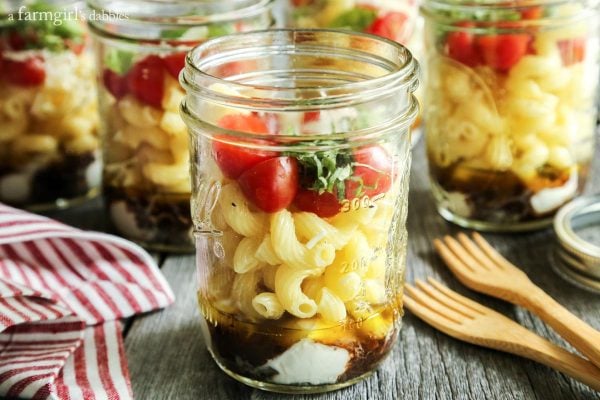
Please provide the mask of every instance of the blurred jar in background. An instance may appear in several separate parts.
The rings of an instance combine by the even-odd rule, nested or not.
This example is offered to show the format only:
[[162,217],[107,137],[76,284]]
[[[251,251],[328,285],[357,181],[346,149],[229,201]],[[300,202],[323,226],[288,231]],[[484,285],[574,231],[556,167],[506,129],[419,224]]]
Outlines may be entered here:
[[443,217],[462,226],[483,230],[512,231],[533,229],[548,225],[555,211],[583,190],[593,156],[596,125],[599,65],[598,27],[599,21],[598,0],[538,2],[491,2],[483,9],[464,1],[428,0],[423,9],[426,16],[427,88],[425,109],[427,148],[433,192]]
[[46,1],[29,2],[4,2],[0,22],[0,202],[36,210],[66,207],[97,194],[100,181],[99,145],[97,135],[97,119],[95,84],[92,56],[86,50],[86,30],[79,3],[71,1]]
[[106,206],[113,224],[120,234],[151,249],[169,251],[192,251],[190,204],[191,188],[187,129],[179,114],[179,108],[184,92],[178,81],[178,75],[184,66],[186,53],[194,46],[207,39],[227,34],[268,28],[272,23],[271,0],[204,1],[200,0],[174,3],[144,0],[128,1],[89,0],[88,4],[94,13],[114,16],[109,20],[91,21],[91,27],[95,36],[99,79],[101,83],[99,93],[104,162],[103,186]]

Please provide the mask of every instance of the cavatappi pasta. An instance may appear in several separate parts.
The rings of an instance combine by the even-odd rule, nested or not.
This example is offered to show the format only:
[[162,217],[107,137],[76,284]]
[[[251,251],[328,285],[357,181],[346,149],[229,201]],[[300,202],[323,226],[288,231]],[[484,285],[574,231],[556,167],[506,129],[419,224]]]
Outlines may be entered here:
[[169,76],[165,76],[165,94],[162,102],[163,110],[142,103],[130,94],[119,100],[113,99],[107,114],[107,120],[113,122],[111,129],[108,133],[106,147],[110,149],[106,155],[107,185],[125,188],[135,188],[144,187],[167,193],[190,193],[188,136],[186,127],[178,113],[179,106],[184,93],[177,81]]
[[[229,304],[235,304],[236,309],[233,313],[240,318],[250,320],[268,319],[273,320],[289,317],[305,319],[316,317],[328,323],[344,323],[358,301],[374,310],[390,301],[385,290],[385,262],[381,254],[385,253],[394,202],[385,200],[371,204],[367,210],[357,210],[326,219],[309,212],[284,210],[269,214],[257,209],[249,203],[236,182],[227,182],[222,187],[217,206],[213,212],[213,219],[226,221],[220,242],[225,249],[224,253],[234,255],[219,260],[219,268],[227,268],[233,271],[233,285],[229,294],[221,290],[210,300],[216,304],[228,304],[221,312],[232,313]],[[220,287],[221,273],[216,273],[209,286]],[[388,217],[378,221],[374,230],[374,220],[384,214]]]
[[[462,224],[474,223],[493,229],[525,229],[543,224],[553,212],[580,192],[584,186],[592,157],[596,118],[595,113],[598,82],[598,42],[590,23],[583,21],[569,26],[540,29],[528,27],[529,17],[513,23],[515,32],[475,31],[476,23],[484,27],[505,22],[489,22],[484,15],[482,21],[470,23],[456,22],[457,32],[441,32],[432,26],[427,33],[437,45],[432,47],[428,66],[427,151],[431,167],[433,189],[443,215]],[[548,19],[565,11],[560,4],[555,11],[541,7],[536,12],[539,19],[548,13]],[[472,47],[466,49],[458,40],[461,34],[472,38]],[[501,51],[502,41],[511,48],[510,55]]]
[[[95,96],[94,73],[91,55],[85,52],[78,54],[68,51],[53,53],[43,50],[30,51],[30,56],[43,58],[44,80],[38,85],[20,84],[12,80],[8,72],[0,84],[0,189],[0,201],[20,206],[32,207],[51,206],[56,200],[71,200],[85,196],[97,190],[100,182],[99,163],[99,143],[97,129],[98,122]],[[22,52],[4,51],[3,56],[6,60],[22,59]],[[51,184],[47,179],[53,179]]]

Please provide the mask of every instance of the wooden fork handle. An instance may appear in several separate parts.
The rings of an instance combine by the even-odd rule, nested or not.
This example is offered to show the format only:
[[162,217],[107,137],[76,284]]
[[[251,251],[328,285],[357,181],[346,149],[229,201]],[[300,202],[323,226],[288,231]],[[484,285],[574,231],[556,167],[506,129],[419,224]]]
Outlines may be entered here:
[[600,367],[600,332],[589,325],[577,317],[561,305],[536,285],[532,290],[527,297],[523,297],[523,306],[539,317],[597,366]]
[[527,358],[557,370],[587,385],[597,391],[600,391],[600,369],[587,360],[572,353],[525,329],[519,333],[521,337],[519,345],[513,349],[502,349]]

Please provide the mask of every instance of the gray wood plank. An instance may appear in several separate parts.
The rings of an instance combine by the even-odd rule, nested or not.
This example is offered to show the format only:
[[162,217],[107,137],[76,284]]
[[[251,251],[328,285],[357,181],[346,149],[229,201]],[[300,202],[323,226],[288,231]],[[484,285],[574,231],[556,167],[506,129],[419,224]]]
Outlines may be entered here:
[[[399,342],[389,357],[372,377],[349,388],[328,394],[293,397],[299,399],[348,400],[353,399],[383,400],[402,399],[600,399],[599,394],[547,368],[513,356],[477,347],[454,340],[436,331],[411,315],[406,315]],[[142,317],[135,321],[126,339],[126,346],[135,397],[141,399],[268,400],[290,398],[248,388],[223,374],[212,361],[201,339],[195,295],[194,260],[192,256],[177,256],[166,259],[163,270],[178,297],[176,304],[167,310]],[[431,248],[432,239],[441,235],[455,233],[459,229],[443,221],[437,214],[429,190],[423,145],[415,150],[408,225],[410,234],[407,281],[432,276],[438,278],[452,288],[503,313],[542,335],[564,344],[558,336],[530,314],[511,305],[474,293],[463,287],[455,280]],[[550,229],[531,234],[511,235],[486,235],[493,244],[530,275],[534,281],[578,315],[600,328],[600,297],[570,285],[557,276],[550,267],[550,250],[556,244]],[[596,175],[588,190],[600,189],[600,173]]]

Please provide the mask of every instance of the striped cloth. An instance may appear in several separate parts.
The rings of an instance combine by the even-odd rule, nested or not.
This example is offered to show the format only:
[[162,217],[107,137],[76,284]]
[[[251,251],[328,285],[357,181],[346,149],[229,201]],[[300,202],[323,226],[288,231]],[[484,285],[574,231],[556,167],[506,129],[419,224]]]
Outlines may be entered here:
[[81,231],[54,221],[0,204],[0,396],[26,399],[111,400],[132,399],[132,395],[123,345],[120,319],[168,306],[175,298],[150,255],[131,242],[106,234]]

